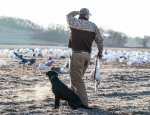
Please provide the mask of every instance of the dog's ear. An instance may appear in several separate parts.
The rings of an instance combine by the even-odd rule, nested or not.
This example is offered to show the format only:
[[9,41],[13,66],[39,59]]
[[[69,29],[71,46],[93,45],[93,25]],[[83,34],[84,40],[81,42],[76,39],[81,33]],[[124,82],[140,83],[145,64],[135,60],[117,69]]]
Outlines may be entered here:
[[58,72],[55,71],[55,75],[58,79]]
[[48,74],[48,72],[46,72],[46,77]]

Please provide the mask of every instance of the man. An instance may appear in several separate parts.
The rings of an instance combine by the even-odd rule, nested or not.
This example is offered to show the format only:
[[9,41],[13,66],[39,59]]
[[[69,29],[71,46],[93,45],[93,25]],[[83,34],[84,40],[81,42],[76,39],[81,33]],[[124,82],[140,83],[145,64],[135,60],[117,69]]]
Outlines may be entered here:
[[[88,9],[87,8],[83,8],[79,11],[75,11],[71,12],[66,16],[68,25],[69,25],[70,29],[70,37],[68,45],[68,47],[72,49],[72,53],[70,59],[70,66],[69,70],[71,79],[71,87],[70,89],[76,93],[80,98],[81,99],[83,104],[87,106],[88,106],[88,99],[84,82],[82,79],[86,70],[87,69],[90,62],[91,57],[92,43],[94,40],[97,45],[98,51],[97,57],[98,55],[100,60],[102,57],[103,45],[102,41],[103,41],[99,30],[97,26],[93,23],[89,21],[90,15],[91,15]],[[79,18],[73,18],[77,15],[79,15]]]

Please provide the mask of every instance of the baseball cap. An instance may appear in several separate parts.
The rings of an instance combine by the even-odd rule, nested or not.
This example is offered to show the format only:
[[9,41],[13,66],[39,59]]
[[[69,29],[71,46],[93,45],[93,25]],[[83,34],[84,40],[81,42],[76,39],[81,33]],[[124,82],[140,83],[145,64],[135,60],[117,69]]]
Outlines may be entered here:
[[81,10],[80,8],[79,14],[83,14],[84,15],[88,14],[91,15],[89,11],[90,10],[86,8],[82,8]]

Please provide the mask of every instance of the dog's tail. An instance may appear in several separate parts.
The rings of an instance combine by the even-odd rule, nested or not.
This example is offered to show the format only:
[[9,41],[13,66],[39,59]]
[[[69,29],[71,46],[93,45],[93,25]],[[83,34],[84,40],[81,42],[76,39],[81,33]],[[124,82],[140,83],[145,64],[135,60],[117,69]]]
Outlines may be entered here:
[[90,108],[86,106],[83,104],[81,104],[81,108],[82,107],[86,109],[92,109],[94,108]]

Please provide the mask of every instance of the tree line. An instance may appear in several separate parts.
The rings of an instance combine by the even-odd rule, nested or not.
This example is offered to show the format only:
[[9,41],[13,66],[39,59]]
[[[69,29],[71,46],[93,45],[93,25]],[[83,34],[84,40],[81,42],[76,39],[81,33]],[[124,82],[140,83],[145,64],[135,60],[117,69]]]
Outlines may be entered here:
[[9,28],[21,29],[22,30],[33,31],[35,29],[43,29],[43,27],[38,25],[38,24],[35,23],[30,21],[31,20],[17,18],[13,17],[0,16],[0,26],[6,27]]
[[[10,17],[0,16],[0,25],[4,27],[11,28],[15,28],[15,29],[31,31],[35,33],[32,37],[34,39],[43,39],[48,41],[59,42],[63,43],[64,44],[68,44],[68,42],[70,35],[70,30],[68,26],[66,24],[66,26],[58,24],[49,24],[47,28],[42,27],[42,26],[35,23],[31,21],[26,19],[22,19],[13,17]],[[126,35],[125,33],[116,31],[111,29],[109,29],[105,30],[104,28],[100,27],[99,28],[99,29],[101,33],[102,37],[105,40],[103,41],[104,45],[105,46],[110,47],[108,46],[115,47],[124,47],[130,44],[132,45],[139,46],[148,47],[150,39],[150,36],[138,37],[132,38]],[[107,34],[108,32],[111,36],[111,38],[106,38],[108,37],[103,36],[103,34]]]

